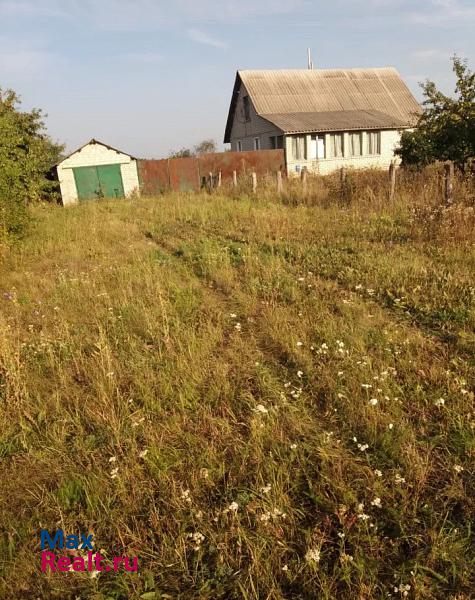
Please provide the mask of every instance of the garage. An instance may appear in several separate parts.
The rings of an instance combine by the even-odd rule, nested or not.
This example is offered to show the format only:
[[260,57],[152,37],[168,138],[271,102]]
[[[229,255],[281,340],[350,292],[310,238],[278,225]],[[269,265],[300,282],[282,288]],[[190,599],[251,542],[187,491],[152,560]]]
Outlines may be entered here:
[[56,167],[60,186],[63,205],[100,198],[123,198],[139,192],[139,183],[137,165],[137,160],[132,156],[96,140],[92,140],[62,160]]

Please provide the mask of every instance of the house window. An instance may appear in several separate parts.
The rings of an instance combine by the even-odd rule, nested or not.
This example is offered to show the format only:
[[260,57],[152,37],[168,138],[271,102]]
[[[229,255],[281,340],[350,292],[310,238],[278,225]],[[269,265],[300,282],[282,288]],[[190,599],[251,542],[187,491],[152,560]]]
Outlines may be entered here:
[[344,156],[344,141],[343,134],[337,133],[339,134],[331,134],[328,136],[329,140],[328,149],[328,154],[329,158],[339,158]]
[[273,149],[283,149],[283,136],[272,136],[268,139],[270,139],[270,148]]
[[251,120],[250,111],[250,101],[248,96],[244,96],[243,99],[243,108],[245,121],[249,121]]
[[356,133],[349,133],[349,156],[362,156],[362,135],[361,131]]
[[305,160],[305,136],[296,136],[292,138],[292,155],[295,160]]
[[255,139],[254,137],[254,150],[260,150],[260,138],[256,137]]
[[238,141],[237,142],[237,150],[238,152],[242,152],[242,141],[240,140]]
[[325,140],[324,136],[312,136],[310,143],[310,149],[308,158],[311,160],[320,159],[325,159]]
[[368,132],[366,138],[367,136],[367,154],[372,155],[381,155],[381,132],[379,131],[377,132]]

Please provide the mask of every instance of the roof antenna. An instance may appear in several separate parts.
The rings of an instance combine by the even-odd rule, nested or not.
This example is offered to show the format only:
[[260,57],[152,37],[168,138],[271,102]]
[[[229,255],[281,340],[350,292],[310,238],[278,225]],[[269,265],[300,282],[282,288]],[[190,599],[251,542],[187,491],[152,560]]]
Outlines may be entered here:
[[313,67],[313,62],[311,54],[311,50],[309,47],[307,50],[308,64],[308,68],[309,70],[313,70],[314,66]]

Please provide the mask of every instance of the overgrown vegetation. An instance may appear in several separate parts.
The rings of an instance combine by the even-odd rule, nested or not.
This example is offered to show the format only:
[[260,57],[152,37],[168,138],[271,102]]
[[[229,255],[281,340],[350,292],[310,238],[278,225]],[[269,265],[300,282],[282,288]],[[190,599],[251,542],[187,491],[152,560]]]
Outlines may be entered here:
[[455,56],[453,60],[453,70],[456,77],[455,98],[448,97],[436,88],[435,82],[429,81],[421,84],[424,95],[423,110],[415,130],[403,132],[399,149],[396,152],[402,159],[404,165],[425,166],[436,161],[452,160],[460,170],[464,171],[470,167],[470,162],[475,159],[475,74],[469,68],[467,62]]
[[19,97],[11,90],[2,91],[0,88],[0,242],[8,236],[21,233],[28,219],[27,204],[42,199],[51,194],[55,184],[47,176],[51,168],[59,159],[64,146],[54,143],[45,133],[42,111],[36,109],[26,112],[19,109]]
[[[475,587],[473,543],[474,487],[474,284],[473,207],[460,202],[446,210],[430,202],[438,179],[422,197],[399,188],[394,205],[387,206],[385,186],[358,184],[359,200],[339,208],[327,193],[320,204],[316,187],[312,201],[298,202],[296,190],[288,189],[282,203],[270,196],[166,195],[158,199],[83,204],[70,209],[35,207],[35,226],[23,245],[4,256],[0,269],[0,595],[5,598],[40,599],[314,599],[366,599],[395,598],[469,600]],[[139,556],[139,574],[39,574],[39,527],[91,532],[103,554]]]

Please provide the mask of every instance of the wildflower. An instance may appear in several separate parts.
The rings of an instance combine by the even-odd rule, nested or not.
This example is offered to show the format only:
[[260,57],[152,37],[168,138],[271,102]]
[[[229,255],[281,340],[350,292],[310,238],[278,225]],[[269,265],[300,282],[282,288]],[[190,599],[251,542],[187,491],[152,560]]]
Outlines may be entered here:
[[303,342],[299,341],[298,340],[296,344],[298,346],[296,347],[300,347],[303,346]]
[[393,423],[389,423],[388,425],[388,429],[391,430],[394,428],[394,424]]
[[267,414],[268,413],[268,409],[261,404],[258,404],[253,410],[255,412],[263,414]]
[[271,518],[271,514],[268,512],[261,514],[260,517],[260,521],[267,523],[270,519]]
[[367,389],[373,388],[372,387],[372,385],[370,384],[363,383],[365,384],[361,384],[361,387]]
[[340,557],[341,561],[344,562],[352,562],[354,559],[352,555],[347,554],[344,552],[343,552]]
[[382,477],[382,471],[378,469],[377,468],[374,472],[377,477]]
[[288,566],[287,564],[282,567],[282,571],[286,571],[284,572],[288,571]]
[[142,458],[142,459],[146,457],[148,453],[148,449],[147,449],[143,450],[143,451],[139,453],[139,457]]
[[297,376],[300,378],[302,378],[303,374],[303,371],[299,371],[301,370],[297,371]]
[[209,473],[208,469],[204,468],[203,467],[200,471],[202,477],[206,479],[207,478],[209,477]]
[[181,495],[181,499],[185,500],[187,502],[191,503],[190,491],[191,490],[187,489],[183,491]]
[[111,456],[109,459],[109,463],[113,463],[117,461],[117,460],[116,456]]
[[303,277],[299,277],[298,280],[300,282],[302,282],[306,279]]
[[237,318],[237,315],[235,313],[231,313],[230,316],[230,318],[235,319],[233,318]]
[[267,484],[266,486],[262,487],[260,491],[265,494],[269,493],[271,489],[271,484]]
[[345,538],[345,534],[342,532],[338,532],[337,534],[340,539],[344,539]]
[[440,398],[436,400],[435,401],[434,403],[436,407],[441,407],[445,405],[445,400],[444,398]]
[[454,469],[457,474],[461,473],[464,469],[461,465],[456,465],[453,467]]
[[403,478],[400,474],[396,474],[395,477],[395,483],[398,484],[398,485],[406,482],[405,478]]
[[357,444],[358,449],[363,452],[367,450],[369,447],[369,445],[367,444]]
[[399,587],[394,587],[394,592],[396,593],[400,593],[403,597],[407,597],[409,592],[411,588],[411,586],[407,584],[400,584]]
[[377,507],[375,508],[380,508],[382,507],[381,500],[379,497],[375,497],[371,503],[371,505]]
[[237,512],[239,507],[238,503],[234,501],[228,506],[228,510],[233,512]]
[[340,371],[336,374],[340,377],[344,375],[344,372],[342,371]]
[[106,376],[111,378],[112,377],[114,376],[114,372],[108,372],[106,375]]
[[372,398],[369,400],[369,404],[372,406],[376,406],[378,403],[378,399],[374,398]]
[[117,466],[116,468],[112,469],[110,473],[110,475],[111,479],[115,479],[117,477],[119,469]]
[[297,444],[294,443],[290,445],[290,449],[292,450],[296,450],[297,448]]
[[305,556],[306,561],[310,563],[314,562],[319,564],[321,556],[320,554],[320,550],[316,548],[314,548],[308,550]]
[[192,533],[188,534],[188,538],[192,540],[192,544],[193,542],[195,544],[193,548],[196,551],[200,550],[202,544],[205,538],[205,537],[202,533],[197,531],[197,532]]
[[236,323],[235,328],[237,331],[241,331],[242,327],[240,323]]

